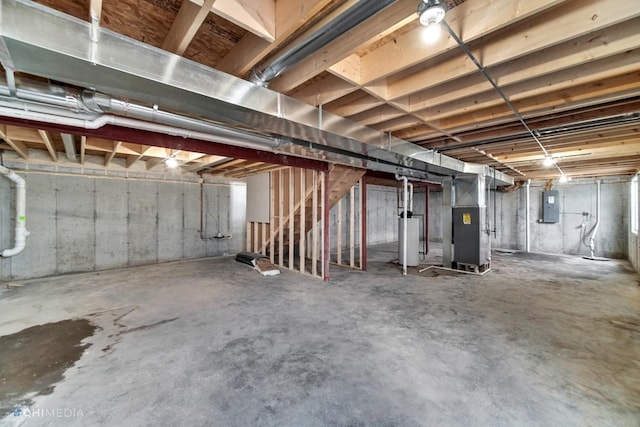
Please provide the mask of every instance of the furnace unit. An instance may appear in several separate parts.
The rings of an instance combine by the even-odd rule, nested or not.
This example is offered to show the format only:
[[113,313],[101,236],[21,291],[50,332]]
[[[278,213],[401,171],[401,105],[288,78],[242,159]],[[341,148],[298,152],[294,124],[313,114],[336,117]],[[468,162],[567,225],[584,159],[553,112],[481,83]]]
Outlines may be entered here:
[[483,175],[457,176],[454,181],[455,189],[455,204],[452,210],[453,228],[453,261],[457,268],[470,267],[476,271],[483,271],[490,268],[491,250],[489,234],[489,227],[487,227],[487,212],[485,192],[485,180]]

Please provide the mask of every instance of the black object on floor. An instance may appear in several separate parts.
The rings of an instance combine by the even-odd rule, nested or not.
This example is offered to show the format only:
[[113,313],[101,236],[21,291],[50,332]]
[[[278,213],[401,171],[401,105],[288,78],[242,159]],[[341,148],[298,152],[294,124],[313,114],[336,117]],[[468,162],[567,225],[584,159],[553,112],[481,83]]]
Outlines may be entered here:
[[249,265],[252,267],[256,266],[253,262],[254,260],[262,258],[269,258],[265,256],[260,254],[249,252],[241,252],[236,255],[235,260],[242,263]]

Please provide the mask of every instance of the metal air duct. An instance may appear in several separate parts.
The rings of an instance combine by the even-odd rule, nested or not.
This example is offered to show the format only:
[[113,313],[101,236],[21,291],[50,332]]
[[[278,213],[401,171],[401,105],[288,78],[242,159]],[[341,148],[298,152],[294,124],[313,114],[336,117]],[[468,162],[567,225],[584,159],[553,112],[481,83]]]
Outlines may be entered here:
[[[149,117],[139,119],[152,121],[159,116],[166,118],[169,113],[184,124],[172,126],[203,126],[235,130],[275,141],[283,140],[294,145],[276,147],[279,153],[345,164],[368,169],[400,174],[417,179],[435,180],[434,176],[444,176],[467,172],[471,165],[339,117],[273,91],[102,28],[97,35],[98,43],[91,41],[91,24],[33,2],[21,0],[0,0],[0,60],[11,77],[14,70],[92,89],[81,99],[66,96],[67,89],[51,88],[40,93],[13,85],[10,78],[6,89],[0,89],[10,103],[12,99],[30,100],[45,105],[96,116],[107,110],[116,114],[143,114]],[[513,183],[512,177],[496,171],[496,179],[506,186]],[[33,22],[38,24],[25,27],[24,22]],[[124,100],[135,99],[136,104]],[[483,174],[489,168],[482,167]]]
[[336,39],[398,0],[361,0],[327,24],[285,51],[274,59],[270,64],[260,68],[254,68],[251,73],[250,78],[252,82],[265,87],[275,78],[287,69],[296,65],[310,55]]

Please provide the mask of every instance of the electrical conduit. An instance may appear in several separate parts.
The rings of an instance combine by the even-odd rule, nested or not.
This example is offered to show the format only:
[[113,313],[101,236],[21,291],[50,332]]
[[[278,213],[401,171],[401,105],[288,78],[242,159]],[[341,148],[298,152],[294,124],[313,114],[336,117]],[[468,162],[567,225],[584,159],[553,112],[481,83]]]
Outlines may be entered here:
[[3,250],[0,255],[3,257],[10,257],[18,254],[26,247],[26,237],[30,234],[26,229],[26,184],[24,179],[11,170],[3,166],[0,166],[0,174],[6,177],[15,183],[16,187],[16,215],[15,238],[15,244],[13,248]]

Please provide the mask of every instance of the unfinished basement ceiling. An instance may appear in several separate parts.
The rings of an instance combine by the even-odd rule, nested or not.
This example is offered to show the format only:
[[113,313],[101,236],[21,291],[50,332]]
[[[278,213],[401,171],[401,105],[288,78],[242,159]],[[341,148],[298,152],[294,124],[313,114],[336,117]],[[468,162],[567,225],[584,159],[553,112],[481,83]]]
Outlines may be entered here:
[[[640,22],[640,8],[635,0],[552,0],[512,1],[467,0],[448,2],[447,23],[464,41],[522,115],[565,174],[572,177],[630,175],[640,170],[640,37],[636,29]],[[436,41],[425,41],[425,28],[418,24],[416,11],[419,1],[399,0],[273,80],[269,88],[358,123],[464,161],[485,164],[513,176],[516,180],[559,178],[558,168],[543,167],[544,152],[452,38],[443,30]],[[204,1],[212,13],[201,12],[201,2],[126,0],[83,1],[47,0],[39,3],[90,22],[90,7],[100,11],[101,26],[134,39],[178,53],[191,60],[246,79],[253,67],[266,64],[316,25],[357,1],[315,0],[256,0],[248,10],[237,0]],[[113,158],[126,158],[127,167],[149,159],[151,167],[158,167],[164,154],[146,146],[87,138],[85,148],[105,157],[105,165]],[[3,130],[1,149],[14,150],[28,158],[30,148],[47,147],[46,137],[21,139],[26,130],[7,125]],[[183,153],[183,167],[193,170],[224,160],[200,153]],[[51,143],[60,145],[60,135],[51,134]],[[260,171],[267,165],[251,164]]]

